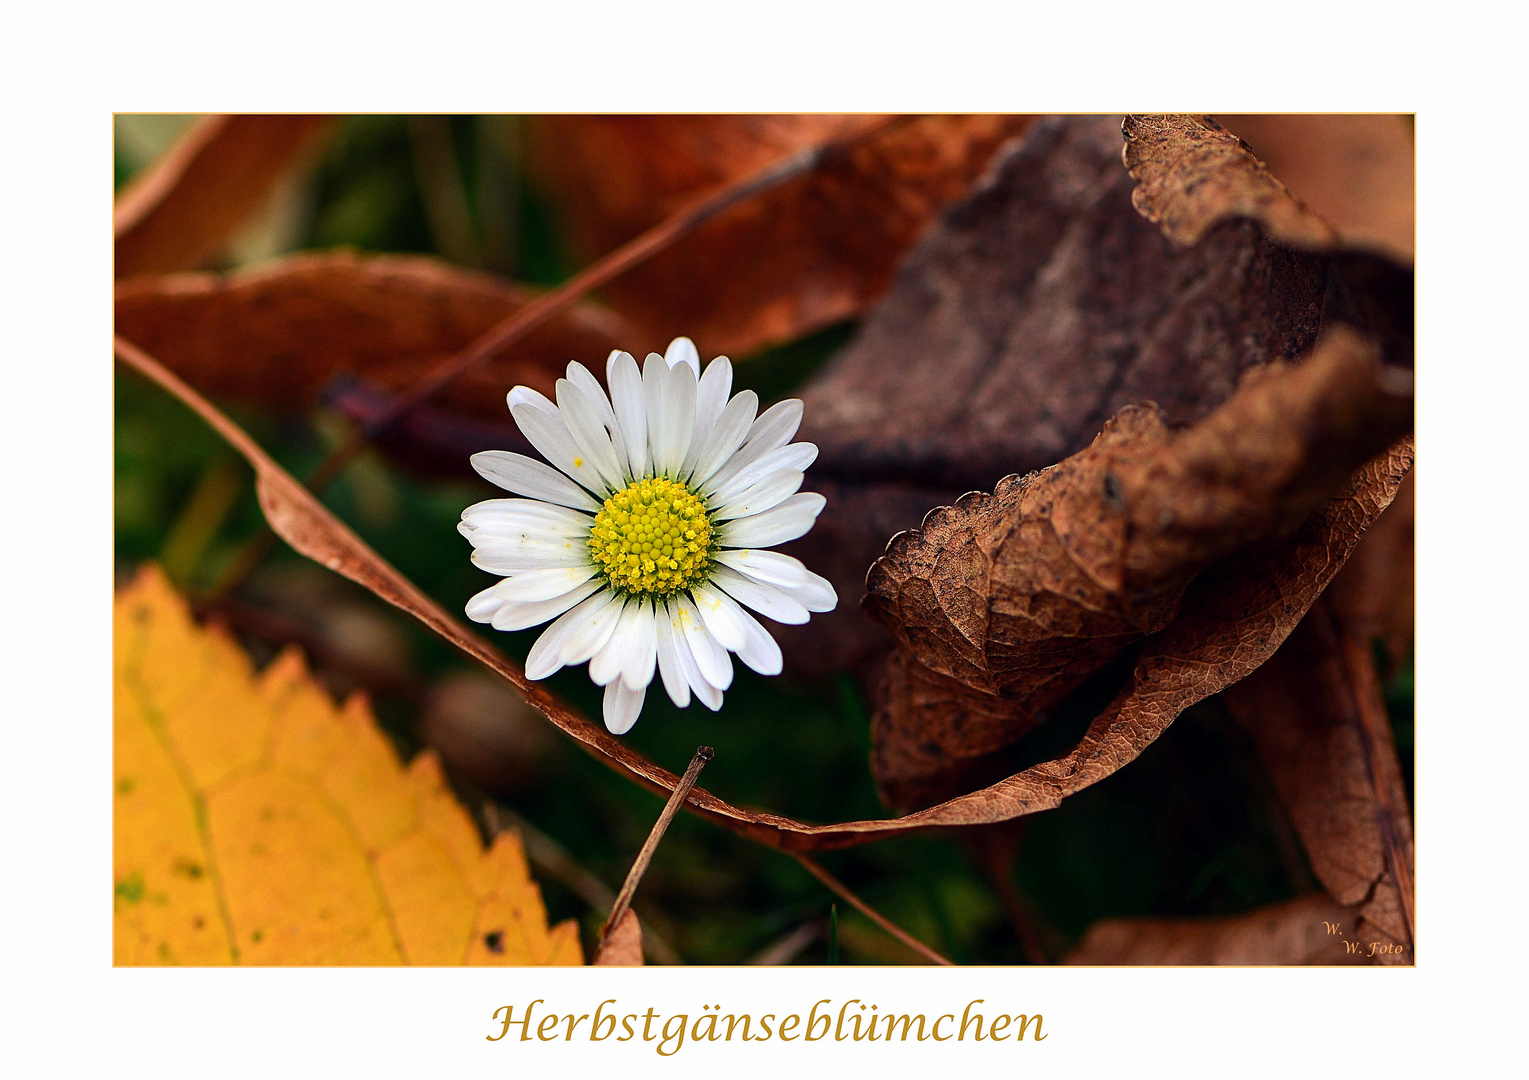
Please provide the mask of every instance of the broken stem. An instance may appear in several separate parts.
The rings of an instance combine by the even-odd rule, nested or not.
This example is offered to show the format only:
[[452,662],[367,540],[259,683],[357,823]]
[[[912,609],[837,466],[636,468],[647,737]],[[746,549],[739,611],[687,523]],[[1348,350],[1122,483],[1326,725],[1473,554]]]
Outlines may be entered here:
[[697,750],[685,772],[675,787],[643,846],[639,852],[613,905],[601,938],[619,923],[629,906],[632,897],[645,872],[658,845],[669,825],[695,784],[702,768],[714,757],[714,749],[702,745]]
[[920,941],[872,908],[829,872],[808,856],[793,851],[789,853],[810,873],[832,891],[859,910],[886,932],[936,965],[955,966],[953,962]]
[[[507,824],[519,833],[527,857],[534,869],[549,879],[560,883],[575,893],[596,911],[607,911],[613,905],[616,895],[602,880],[578,863],[571,854],[554,838],[542,831],[513,809],[497,804],[491,800],[484,803],[485,820],[495,835]],[[667,965],[679,965],[683,962],[674,947],[654,929],[652,920],[644,917],[643,949],[654,962]]]

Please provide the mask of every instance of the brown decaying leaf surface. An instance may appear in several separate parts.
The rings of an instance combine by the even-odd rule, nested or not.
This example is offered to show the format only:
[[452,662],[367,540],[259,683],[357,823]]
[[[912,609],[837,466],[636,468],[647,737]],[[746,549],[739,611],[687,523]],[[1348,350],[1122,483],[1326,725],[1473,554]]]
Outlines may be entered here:
[[874,766],[883,790],[897,806],[921,805],[970,786],[981,758],[1014,743],[1127,646],[1156,634],[1137,661],[1136,675],[1056,775],[1068,787],[1080,767],[1096,779],[1132,758],[1183,708],[1243,676],[1271,653],[1345,560],[1361,533],[1390,500],[1411,459],[1410,443],[1369,460],[1411,427],[1411,393],[1392,393],[1374,350],[1352,332],[1337,330],[1298,368],[1275,364],[1252,374],[1232,400],[1204,421],[1179,433],[1170,432],[1153,409],[1133,406],[1109,423],[1093,446],[1040,473],[1004,480],[991,496],[975,493],[930,514],[922,528],[896,537],[868,574],[866,607],[898,641],[874,727]]
[[[1266,664],[1223,694],[1228,709],[1248,730],[1308,855],[1314,873],[1336,901],[1357,909],[1357,933],[1365,940],[1401,946],[1403,952],[1377,955],[1385,963],[1412,963],[1411,884],[1413,858],[1410,822],[1395,749],[1387,730],[1381,739],[1365,725],[1363,694],[1378,694],[1378,686],[1353,669],[1344,649],[1343,628],[1326,596]],[[1361,637],[1359,660],[1370,665],[1369,637]]]
[[[292,256],[228,275],[192,273],[134,279],[117,284],[115,309],[116,331],[152,353],[202,392],[291,409],[315,403],[328,382],[341,372],[358,375],[382,390],[403,391],[455,355],[485,331],[528,303],[538,293],[487,274],[454,268],[433,258],[413,256],[367,256],[341,252]],[[442,393],[441,404],[461,414],[497,422],[509,429],[504,396],[509,387],[522,382],[549,394],[570,360],[576,358],[601,371],[610,349],[638,350],[663,344],[647,341],[620,316],[592,304],[583,304],[534,332],[513,351],[462,378]]]
[[1415,253],[1415,148],[1408,117],[1392,114],[1286,114],[1282,115],[1217,115],[1218,122],[1242,139],[1293,194],[1335,228],[1347,246],[1375,250],[1410,266]]
[[[1119,117],[1045,118],[1001,153],[982,182],[937,220],[905,261],[892,287],[849,345],[806,390],[803,435],[822,449],[806,483],[829,498],[815,529],[791,549],[852,598],[862,592],[866,569],[896,532],[918,526],[930,507],[951,504],[965,491],[990,491],[1005,475],[1047,467],[1088,446],[1108,419],[1130,403],[1153,400],[1171,424],[1200,420],[1230,396],[1245,369],[1309,354],[1321,322],[1328,269],[1325,257],[1296,252],[1270,241],[1250,221],[1227,222],[1194,248],[1176,247],[1131,207],[1133,182],[1121,165]],[[887,638],[848,603],[779,635],[797,666],[833,671],[884,652]]]
[[[768,345],[784,342],[858,314],[886,289],[897,261],[940,207],[961,195],[1002,142],[1025,128],[1032,118],[1009,116],[928,116],[909,122],[859,147],[845,160],[727,212],[679,245],[608,286],[605,295],[616,308],[664,342],[681,333],[693,337],[704,354],[742,356]],[[819,114],[778,116],[547,116],[534,122],[532,165],[577,251],[585,258],[599,256],[700,197],[811,146],[871,128],[884,116]]]
[[[1094,924],[1064,963],[1076,965],[1298,965],[1366,963],[1367,941],[1357,953],[1344,948],[1344,939],[1357,940],[1352,929],[1352,911],[1321,894],[1298,898],[1237,916],[1195,919],[1109,919]],[[1329,932],[1329,926],[1339,926],[1337,933]]]
[[1405,659],[1413,642],[1415,597],[1414,565],[1415,481],[1410,473],[1390,507],[1366,534],[1358,548],[1331,585],[1328,595],[1347,632],[1366,642],[1380,641],[1385,650],[1387,676]]
[[1229,218],[1246,217],[1260,223],[1273,237],[1298,248],[1320,251],[1332,250],[1341,243],[1337,230],[1294,196],[1252,152],[1249,146],[1210,117],[1183,115],[1132,115],[1124,118],[1124,165],[1138,185],[1133,194],[1133,204],[1147,218],[1159,224],[1170,239],[1185,246],[1197,243],[1216,225]]
[[641,926],[634,911],[627,909],[616,926],[609,930],[600,944],[591,963],[595,966],[642,966],[644,962]]
[[131,182],[116,201],[113,223],[116,277],[191,269],[219,253],[235,231],[261,207],[278,181],[315,147],[331,121],[329,117],[305,115],[216,115],[197,122],[162,157]]
[[338,707],[307,673],[300,654],[289,648],[259,675],[229,634],[193,623],[186,603],[157,568],[147,567],[117,596],[114,608],[114,959],[118,964],[579,964],[582,959],[574,921],[550,927],[517,836],[503,832],[486,851],[474,825],[450,792],[433,752],[422,753],[405,769],[359,694]]
[[[1370,250],[1410,267],[1413,257],[1413,158],[1411,138],[1401,117],[1242,117],[1237,125],[1280,155],[1279,179],[1248,143],[1213,118],[1187,115],[1131,115],[1123,123],[1125,165],[1137,183],[1133,204],[1178,244],[1195,245],[1217,224],[1234,217],[1255,220],[1277,240],[1308,251]],[[1303,201],[1286,186],[1292,177],[1310,196]]]

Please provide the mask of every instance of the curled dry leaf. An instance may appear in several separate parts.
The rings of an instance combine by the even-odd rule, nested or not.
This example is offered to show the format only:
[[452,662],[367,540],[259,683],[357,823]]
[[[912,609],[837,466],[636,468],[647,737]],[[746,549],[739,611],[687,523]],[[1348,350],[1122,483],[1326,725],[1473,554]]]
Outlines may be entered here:
[[1324,895],[1311,895],[1230,917],[1171,919],[1108,919],[1094,924],[1064,963],[1075,965],[1298,965],[1363,963],[1368,946],[1359,951],[1349,930],[1353,912]]
[[1287,114],[1279,115],[1220,115],[1215,119],[1240,138],[1298,198],[1337,230],[1347,246],[1378,251],[1397,261],[1411,265],[1415,249],[1415,148],[1409,117],[1395,114]]
[[1339,232],[1295,197],[1242,140],[1211,118],[1186,115],[1130,115],[1123,122],[1125,166],[1137,183],[1132,202],[1143,215],[1159,225],[1170,239],[1185,246],[1198,243],[1217,223],[1239,217],[1257,221],[1275,238],[1296,247],[1324,252],[1340,245]]
[[1373,671],[1354,670],[1354,661],[1372,666],[1369,636],[1357,636],[1358,650],[1344,650],[1345,636],[1352,634],[1333,613],[1331,594],[1323,599],[1268,662],[1223,695],[1228,710],[1248,730],[1307,853],[1315,876],[1339,903],[1355,908],[1355,931],[1360,938],[1386,947],[1375,956],[1382,963],[1412,963],[1411,890],[1413,855],[1411,829],[1401,775],[1389,729],[1366,722],[1365,711],[1383,708]]
[[426,751],[404,768],[359,694],[338,707],[307,673],[299,653],[288,648],[258,676],[233,638],[216,628],[199,628],[163,573],[149,566],[117,597],[114,606],[114,958],[119,964],[577,964],[582,962],[576,925],[571,919],[551,928],[518,838],[505,832],[485,851],[473,822],[451,793],[433,753]]
[[642,930],[635,912],[628,908],[615,926],[608,930],[600,944],[591,963],[595,966],[643,966],[643,951]]
[[[1253,154],[1249,147],[1210,118],[1172,116],[1128,116],[1123,125],[1125,163],[1137,185],[1131,196],[1136,207],[1178,245],[1196,245],[1226,221],[1253,220],[1274,239],[1293,247],[1330,254],[1332,272],[1327,286],[1326,317],[1364,326],[1380,343],[1388,362],[1412,366],[1413,286],[1411,247],[1398,241],[1401,230],[1410,230],[1411,199],[1399,196],[1397,207],[1374,207],[1375,228],[1353,228],[1343,234],[1300,201]],[[1386,184],[1410,191],[1410,172],[1394,151],[1381,166],[1360,170],[1365,176],[1386,172]],[[1332,146],[1304,148],[1308,162]]]
[[[1143,709],[1166,718],[1135,747],[1132,757],[1187,705],[1206,695],[1203,664],[1226,661],[1232,682],[1267,656],[1243,642],[1277,642],[1347,554],[1357,536],[1392,495],[1411,457],[1410,443],[1359,470],[1349,488],[1310,521],[1293,552],[1280,550],[1234,582],[1248,595],[1234,594],[1210,580],[1204,599],[1186,600],[1183,615],[1174,625],[1183,641],[1171,634],[1160,635],[1161,655],[1138,666],[1138,687],[1111,706],[1117,709]],[[603,760],[653,790],[672,793],[680,778],[636,753],[541,686],[526,679],[521,668],[467,630],[383,560],[218,409],[145,352],[119,337],[113,343],[118,358],[187,404],[255,468],[260,504],[272,529],[300,553],[354,581],[423,622],[438,635],[510,682],[540,713]],[[739,809],[696,786],[687,797],[687,807],[719,825],[767,844],[791,850],[827,849],[870,842],[918,829],[992,823],[1056,805],[1062,796],[1091,782],[1093,765],[1123,753],[1120,739],[1091,732],[1086,746],[1062,762],[1027,771],[998,784],[900,818],[812,826],[780,815]],[[1107,733],[1112,725],[1108,715],[1094,726]],[[1213,638],[1221,649],[1202,648],[1205,638]],[[1203,659],[1175,661],[1198,652]]]
[[1136,660],[1135,674],[1072,754],[1048,768],[1059,796],[1109,774],[1141,751],[1183,708],[1246,675],[1271,654],[1335,573],[1369,523],[1389,503],[1411,459],[1410,443],[1376,455],[1411,428],[1410,379],[1399,389],[1372,346],[1350,331],[1336,330],[1297,368],[1277,364],[1251,374],[1234,398],[1199,424],[1175,434],[1152,408],[1131,407],[1112,420],[1091,447],[1040,473],[1005,479],[990,496],[975,493],[930,514],[921,528],[894,538],[868,575],[866,607],[898,641],[874,728],[874,767],[883,791],[896,806],[917,806],[968,788],[992,763],[982,759],[1016,742],[1128,646],[1154,635]]
[[[932,225],[855,338],[807,390],[803,435],[822,449],[809,481],[829,498],[815,531],[796,544],[802,558],[831,578],[842,597],[861,593],[867,568],[893,533],[917,526],[931,507],[951,503],[965,491],[990,490],[1005,475],[1045,468],[1089,445],[1108,419],[1130,403],[1153,400],[1171,424],[1200,420],[1230,396],[1244,370],[1309,354],[1322,319],[1329,260],[1271,242],[1251,221],[1228,221],[1193,249],[1176,247],[1131,207],[1132,180],[1122,167],[1119,117],[1045,118],[998,156],[985,179]],[[836,611],[781,636],[795,662],[837,669],[885,651],[886,639],[848,603]]]
[[113,219],[116,277],[191,269],[219,254],[236,232],[264,203],[277,185],[317,145],[331,122],[325,115],[213,115],[194,124],[167,152],[128,185],[116,202]]
[[[604,293],[612,304],[657,339],[691,335],[706,354],[743,355],[855,316],[887,287],[896,262],[939,208],[961,195],[1004,140],[1023,130],[1031,118],[1008,116],[927,116],[896,125],[854,150],[846,159],[737,207],[704,226],[693,236],[608,286]],[[870,130],[886,117],[817,114],[778,116],[555,116],[538,118],[533,129],[533,166],[576,249],[585,259],[599,256],[711,192],[823,142]]]
[[[133,279],[116,286],[116,332],[144,347],[203,392],[284,407],[313,403],[336,375],[356,375],[386,392],[408,389],[487,330],[532,300],[536,291],[485,274],[456,269],[429,257],[369,256],[340,252],[287,257],[234,274],[184,274]],[[589,303],[551,321],[509,353],[456,382],[442,395],[441,404],[459,414],[513,430],[505,418],[504,392],[520,382],[549,392],[571,358],[605,357],[613,347],[632,348],[638,334],[620,317]]]
[[1379,642],[1384,647],[1387,673],[1403,661],[1412,647],[1414,632],[1415,583],[1414,568],[1415,480],[1410,473],[1389,508],[1368,532],[1344,568],[1334,580],[1328,594],[1346,632],[1367,643]]

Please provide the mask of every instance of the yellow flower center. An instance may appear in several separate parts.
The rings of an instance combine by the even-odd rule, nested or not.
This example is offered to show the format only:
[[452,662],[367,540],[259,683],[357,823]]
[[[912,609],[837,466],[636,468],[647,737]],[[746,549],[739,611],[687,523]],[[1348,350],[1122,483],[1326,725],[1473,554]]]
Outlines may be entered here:
[[614,590],[625,593],[664,595],[702,583],[709,569],[713,530],[702,500],[681,484],[662,477],[641,479],[609,497],[595,519],[588,545],[595,560]]

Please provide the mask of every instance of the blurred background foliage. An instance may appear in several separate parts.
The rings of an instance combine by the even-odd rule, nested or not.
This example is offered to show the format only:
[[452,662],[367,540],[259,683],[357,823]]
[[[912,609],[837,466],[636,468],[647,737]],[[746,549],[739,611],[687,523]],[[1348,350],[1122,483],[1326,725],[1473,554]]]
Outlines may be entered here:
[[[886,916],[959,963],[1024,963],[1026,937],[1053,962],[1096,920],[1107,916],[1236,914],[1316,887],[1298,842],[1247,739],[1213,699],[1186,712],[1136,763],[1051,810],[985,837],[936,834],[822,854],[821,862]],[[458,791],[489,828],[509,821],[523,829],[552,921],[575,916],[589,945],[662,802],[577,749],[495,680],[370,594],[279,546],[237,598],[217,610],[261,664],[287,642],[298,644],[336,695],[364,689],[405,759],[429,743],[440,747]],[[345,119],[316,166],[284,186],[231,247],[224,266],[241,266],[282,252],[347,247],[362,251],[427,253],[533,284],[556,285],[575,271],[546,200],[520,168],[525,124],[520,117],[359,116]],[[701,783],[732,801],[819,822],[885,816],[869,773],[868,691],[851,672],[817,682],[760,678],[742,668],[720,714],[675,708],[657,691],[629,738],[642,753],[678,772],[702,742],[718,750]],[[194,600],[209,592],[262,522],[247,466],[192,414],[155,387],[118,372],[115,390],[115,528],[118,578],[155,559]],[[647,927],[685,963],[826,962],[831,894],[790,858],[682,814],[667,833],[634,904]],[[491,580],[473,567],[455,525],[464,506],[491,495],[463,461],[460,481],[427,480],[370,453],[348,468],[324,501],[396,567],[451,611]],[[345,437],[348,421],[336,414],[282,415],[222,404],[284,467],[302,477]],[[847,340],[854,327],[842,325],[740,364],[737,379],[769,402],[789,395]],[[116,118],[115,181],[120,189],[195,118],[139,115]],[[857,912],[840,903],[837,930],[841,963],[922,962]],[[1412,664],[1409,658],[1389,684],[1387,696],[1410,794],[1412,773]],[[600,692],[579,668],[553,677],[557,692],[596,717]],[[537,631],[495,637],[522,659]],[[1046,735],[1058,744],[1081,735],[1082,723]]]

